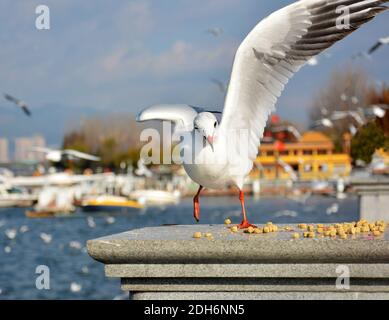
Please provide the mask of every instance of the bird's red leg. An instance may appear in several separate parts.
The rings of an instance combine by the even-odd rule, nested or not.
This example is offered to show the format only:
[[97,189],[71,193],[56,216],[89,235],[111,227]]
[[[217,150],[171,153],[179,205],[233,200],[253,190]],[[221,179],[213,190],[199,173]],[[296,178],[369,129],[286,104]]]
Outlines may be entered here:
[[199,222],[200,218],[200,214],[199,199],[200,194],[203,188],[203,186],[200,186],[197,193],[196,194],[193,200],[194,206],[194,217],[197,222]]
[[245,229],[251,226],[251,227],[256,228],[256,226],[248,222],[246,213],[244,199],[244,195],[243,191],[239,190],[239,199],[241,203],[242,209],[243,219],[242,223],[238,225],[238,228],[243,229]]

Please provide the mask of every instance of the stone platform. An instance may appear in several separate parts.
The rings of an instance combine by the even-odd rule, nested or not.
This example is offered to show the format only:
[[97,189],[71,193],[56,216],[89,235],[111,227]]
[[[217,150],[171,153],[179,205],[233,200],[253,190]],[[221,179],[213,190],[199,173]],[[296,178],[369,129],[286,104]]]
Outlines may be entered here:
[[[291,240],[292,232],[281,231],[276,233],[250,235],[242,232],[232,233],[225,225],[194,225],[192,226],[167,226],[141,229],[88,241],[88,252],[95,259],[105,264],[106,276],[121,278],[122,289],[129,292],[132,299],[326,299],[389,299],[389,232],[374,239],[365,233],[346,240],[323,238]],[[336,287],[336,278],[344,274],[345,266],[350,275],[350,289],[340,289]],[[193,239],[194,232],[212,233],[213,239]],[[295,230],[299,231],[296,226],[292,226]]]

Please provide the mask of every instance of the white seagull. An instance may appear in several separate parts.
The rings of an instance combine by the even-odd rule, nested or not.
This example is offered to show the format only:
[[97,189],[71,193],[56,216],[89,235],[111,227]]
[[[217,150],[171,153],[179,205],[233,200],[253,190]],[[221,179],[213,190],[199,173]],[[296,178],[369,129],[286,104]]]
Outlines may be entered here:
[[[244,195],[242,190],[245,178],[251,170],[258,153],[260,143],[268,117],[275,109],[275,105],[289,79],[310,59],[351,33],[383,11],[387,9],[383,4],[389,0],[299,0],[275,12],[260,22],[247,36],[237,50],[235,57],[221,121],[220,123],[213,113],[201,111],[187,105],[161,105],[148,108],[138,115],[138,121],[155,120],[168,120],[176,123],[176,129],[188,131],[195,140],[194,148],[189,142],[185,146],[193,155],[192,161],[184,161],[184,167],[187,173],[200,187],[194,199],[194,218],[199,221],[199,196],[202,188],[219,189],[231,184],[238,188],[243,217],[240,228],[252,227],[247,218],[244,203]],[[247,153],[241,152],[242,140],[229,139],[233,131],[248,132],[247,137],[248,143]],[[339,20],[351,22],[349,26],[338,25]],[[349,12],[349,19],[345,19],[344,12]],[[220,161],[227,158],[228,162]],[[342,6],[341,12],[337,9]]]
[[46,155],[46,159],[49,161],[56,162],[60,162],[64,157],[71,158],[76,158],[93,161],[100,161],[100,158],[95,156],[78,151],[69,149],[61,150],[39,147],[33,147],[30,151],[45,153]]

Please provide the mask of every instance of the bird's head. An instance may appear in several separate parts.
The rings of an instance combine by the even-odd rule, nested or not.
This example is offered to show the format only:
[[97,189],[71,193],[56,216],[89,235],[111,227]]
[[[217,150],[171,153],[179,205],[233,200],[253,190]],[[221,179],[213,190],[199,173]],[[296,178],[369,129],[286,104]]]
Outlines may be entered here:
[[203,136],[205,141],[206,140],[209,144],[213,150],[213,145],[214,143],[216,130],[218,126],[218,121],[214,114],[210,112],[202,112],[198,114],[194,120],[194,129]]

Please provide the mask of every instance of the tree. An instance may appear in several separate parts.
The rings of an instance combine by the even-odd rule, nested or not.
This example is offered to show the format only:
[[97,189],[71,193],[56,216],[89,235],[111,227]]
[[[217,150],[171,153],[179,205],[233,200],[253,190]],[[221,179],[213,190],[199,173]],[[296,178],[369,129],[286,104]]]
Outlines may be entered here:
[[129,114],[113,114],[97,117],[93,117],[85,119],[76,127],[71,130],[64,136],[63,147],[97,155],[101,157],[101,162],[93,165],[89,162],[81,161],[72,164],[73,168],[83,169],[87,166],[96,165],[107,167],[114,170],[119,168],[121,162],[135,164],[139,157],[139,150],[141,146],[140,139],[140,135],[141,125],[137,124],[133,116]]
[[389,140],[384,134],[383,130],[378,126],[376,122],[370,122],[362,127],[353,138],[351,142],[351,155],[354,161],[358,160],[362,160],[366,163],[370,163],[373,155],[376,150],[380,148],[388,148],[389,144]]

